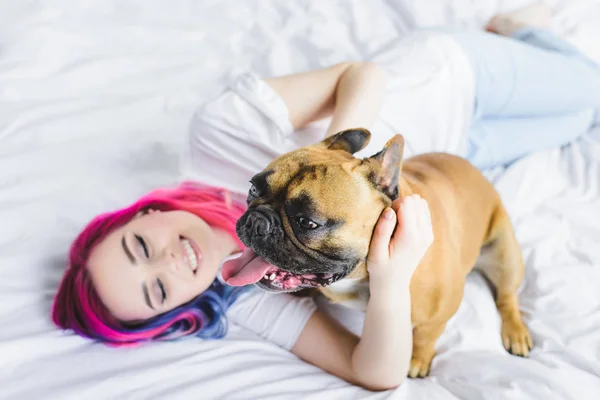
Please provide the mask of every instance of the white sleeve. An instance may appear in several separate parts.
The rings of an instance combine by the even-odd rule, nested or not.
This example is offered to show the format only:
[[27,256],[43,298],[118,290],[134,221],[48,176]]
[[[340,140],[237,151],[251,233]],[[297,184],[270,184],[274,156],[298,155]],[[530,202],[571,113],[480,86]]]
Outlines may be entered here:
[[223,187],[236,192],[245,193],[248,188],[248,182],[252,176],[265,168],[267,164],[280,155],[297,147],[293,127],[289,119],[288,110],[284,102],[268,84],[253,73],[246,73],[239,76],[217,97],[196,111],[190,127],[189,140],[185,145],[182,170],[185,179],[197,180],[207,184]]
[[312,298],[308,297],[301,298],[286,294],[266,292],[252,287],[248,293],[243,293],[234,304],[228,309],[227,314],[229,321],[253,332],[267,340],[289,350],[294,346],[306,323],[317,307]]

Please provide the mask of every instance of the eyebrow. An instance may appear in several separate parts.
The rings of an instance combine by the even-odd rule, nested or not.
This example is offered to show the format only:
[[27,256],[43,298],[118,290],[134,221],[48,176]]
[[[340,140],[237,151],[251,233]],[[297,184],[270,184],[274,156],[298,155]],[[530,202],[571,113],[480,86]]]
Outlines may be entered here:
[[146,283],[143,283],[142,285],[142,289],[144,294],[145,300],[147,305],[154,310],[154,308],[151,303],[149,294],[148,289]]
[[124,251],[128,258],[130,259],[131,263],[135,264],[136,262],[136,261],[133,255],[127,246],[125,239],[125,235],[124,237],[123,235],[121,243]]

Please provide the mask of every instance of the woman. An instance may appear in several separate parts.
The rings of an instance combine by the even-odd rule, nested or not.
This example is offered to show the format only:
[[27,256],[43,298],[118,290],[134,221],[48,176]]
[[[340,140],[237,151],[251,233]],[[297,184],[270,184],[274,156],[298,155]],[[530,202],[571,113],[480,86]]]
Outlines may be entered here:
[[[235,234],[235,221],[244,212],[243,197],[249,178],[279,154],[314,140],[296,131],[324,117],[332,117],[326,135],[354,126],[370,127],[382,107],[387,76],[373,63],[344,63],[317,71],[263,80],[249,73],[239,78],[225,92],[197,113],[184,157],[184,177],[204,184],[185,183],[175,188],[154,191],[127,208],[101,215],[92,221],[76,239],[70,251],[70,263],[57,294],[52,318],[60,328],[75,330],[78,334],[118,346],[194,335],[206,338],[221,338],[226,332],[226,321],[240,324],[313,364],[348,381],[372,389],[389,389],[401,384],[408,372],[411,352],[410,298],[408,288],[412,274],[432,241],[431,223],[426,202],[416,197],[405,198],[384,211],[375,228],[367,261],[371,293],[360,339],[322,313],[310,299],[262,292],[252,288],[233,289],[220,280],[219,266],[244,249]],[[596,67],[569,47],[538,28],[548,22],[547,9],[536,6],[492,18],[487,29],[496,33],[428,33],[427,39],[443,45],[444,58],[452,51],[465,83],[462,102],[472,115],[467,140],[469,158],[482,167],[505,164],[535,149],[566,143],[584,132],[592,119],[591,110],[599,105],[600,78]],[[570,84],[553,81],[541,86],[532,85],[541,73],[533,68],[537,63],[560,73]],[[533,141],[526,139],[532,125],[547,133]],[[419,70],[410,57],[402,60],[404,70]],[[425,42],[408,37],[403,48],[418,47]],[[420,85],[404,97],[417,96]],[[539,98],[532,94],[542,89],[546,92]]]

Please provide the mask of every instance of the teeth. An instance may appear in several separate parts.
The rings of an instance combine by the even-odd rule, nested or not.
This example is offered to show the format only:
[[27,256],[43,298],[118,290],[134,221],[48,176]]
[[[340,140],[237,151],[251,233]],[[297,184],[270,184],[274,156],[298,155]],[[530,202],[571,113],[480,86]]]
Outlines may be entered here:
[[266,280],[273,281],[275,279],[276,275],[276,273],[274,272],[270,274],[271,275],[266,274],[262,277]]
[[195,271],[198,265],[197,258],[195,253],[191,245],[187,239],[185,239],[182,241],[187,254],[188,259],[193,271]]

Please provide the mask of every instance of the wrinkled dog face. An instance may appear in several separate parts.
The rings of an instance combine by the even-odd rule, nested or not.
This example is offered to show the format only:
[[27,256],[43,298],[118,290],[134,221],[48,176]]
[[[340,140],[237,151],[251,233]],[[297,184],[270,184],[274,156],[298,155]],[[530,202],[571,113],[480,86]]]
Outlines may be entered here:
[[263,263],[256,283],[261,289],[272,291],[294,291],[309,287],[326,286],[351,274],[356,275],[361,265],[365,275],[364,264],[374,226],[381,212],[398,194],[398,181],[404,139],[399,135],[395,136],[382,151],[369,158],[359,159],[351,155],[368,144],[370,133],[361,128],[341,132],[317,144],[288,153],[276,159],[261,172],[253,177],[247,200],[249,208],[237,223],[237,233],[242,242],[268,263]]

